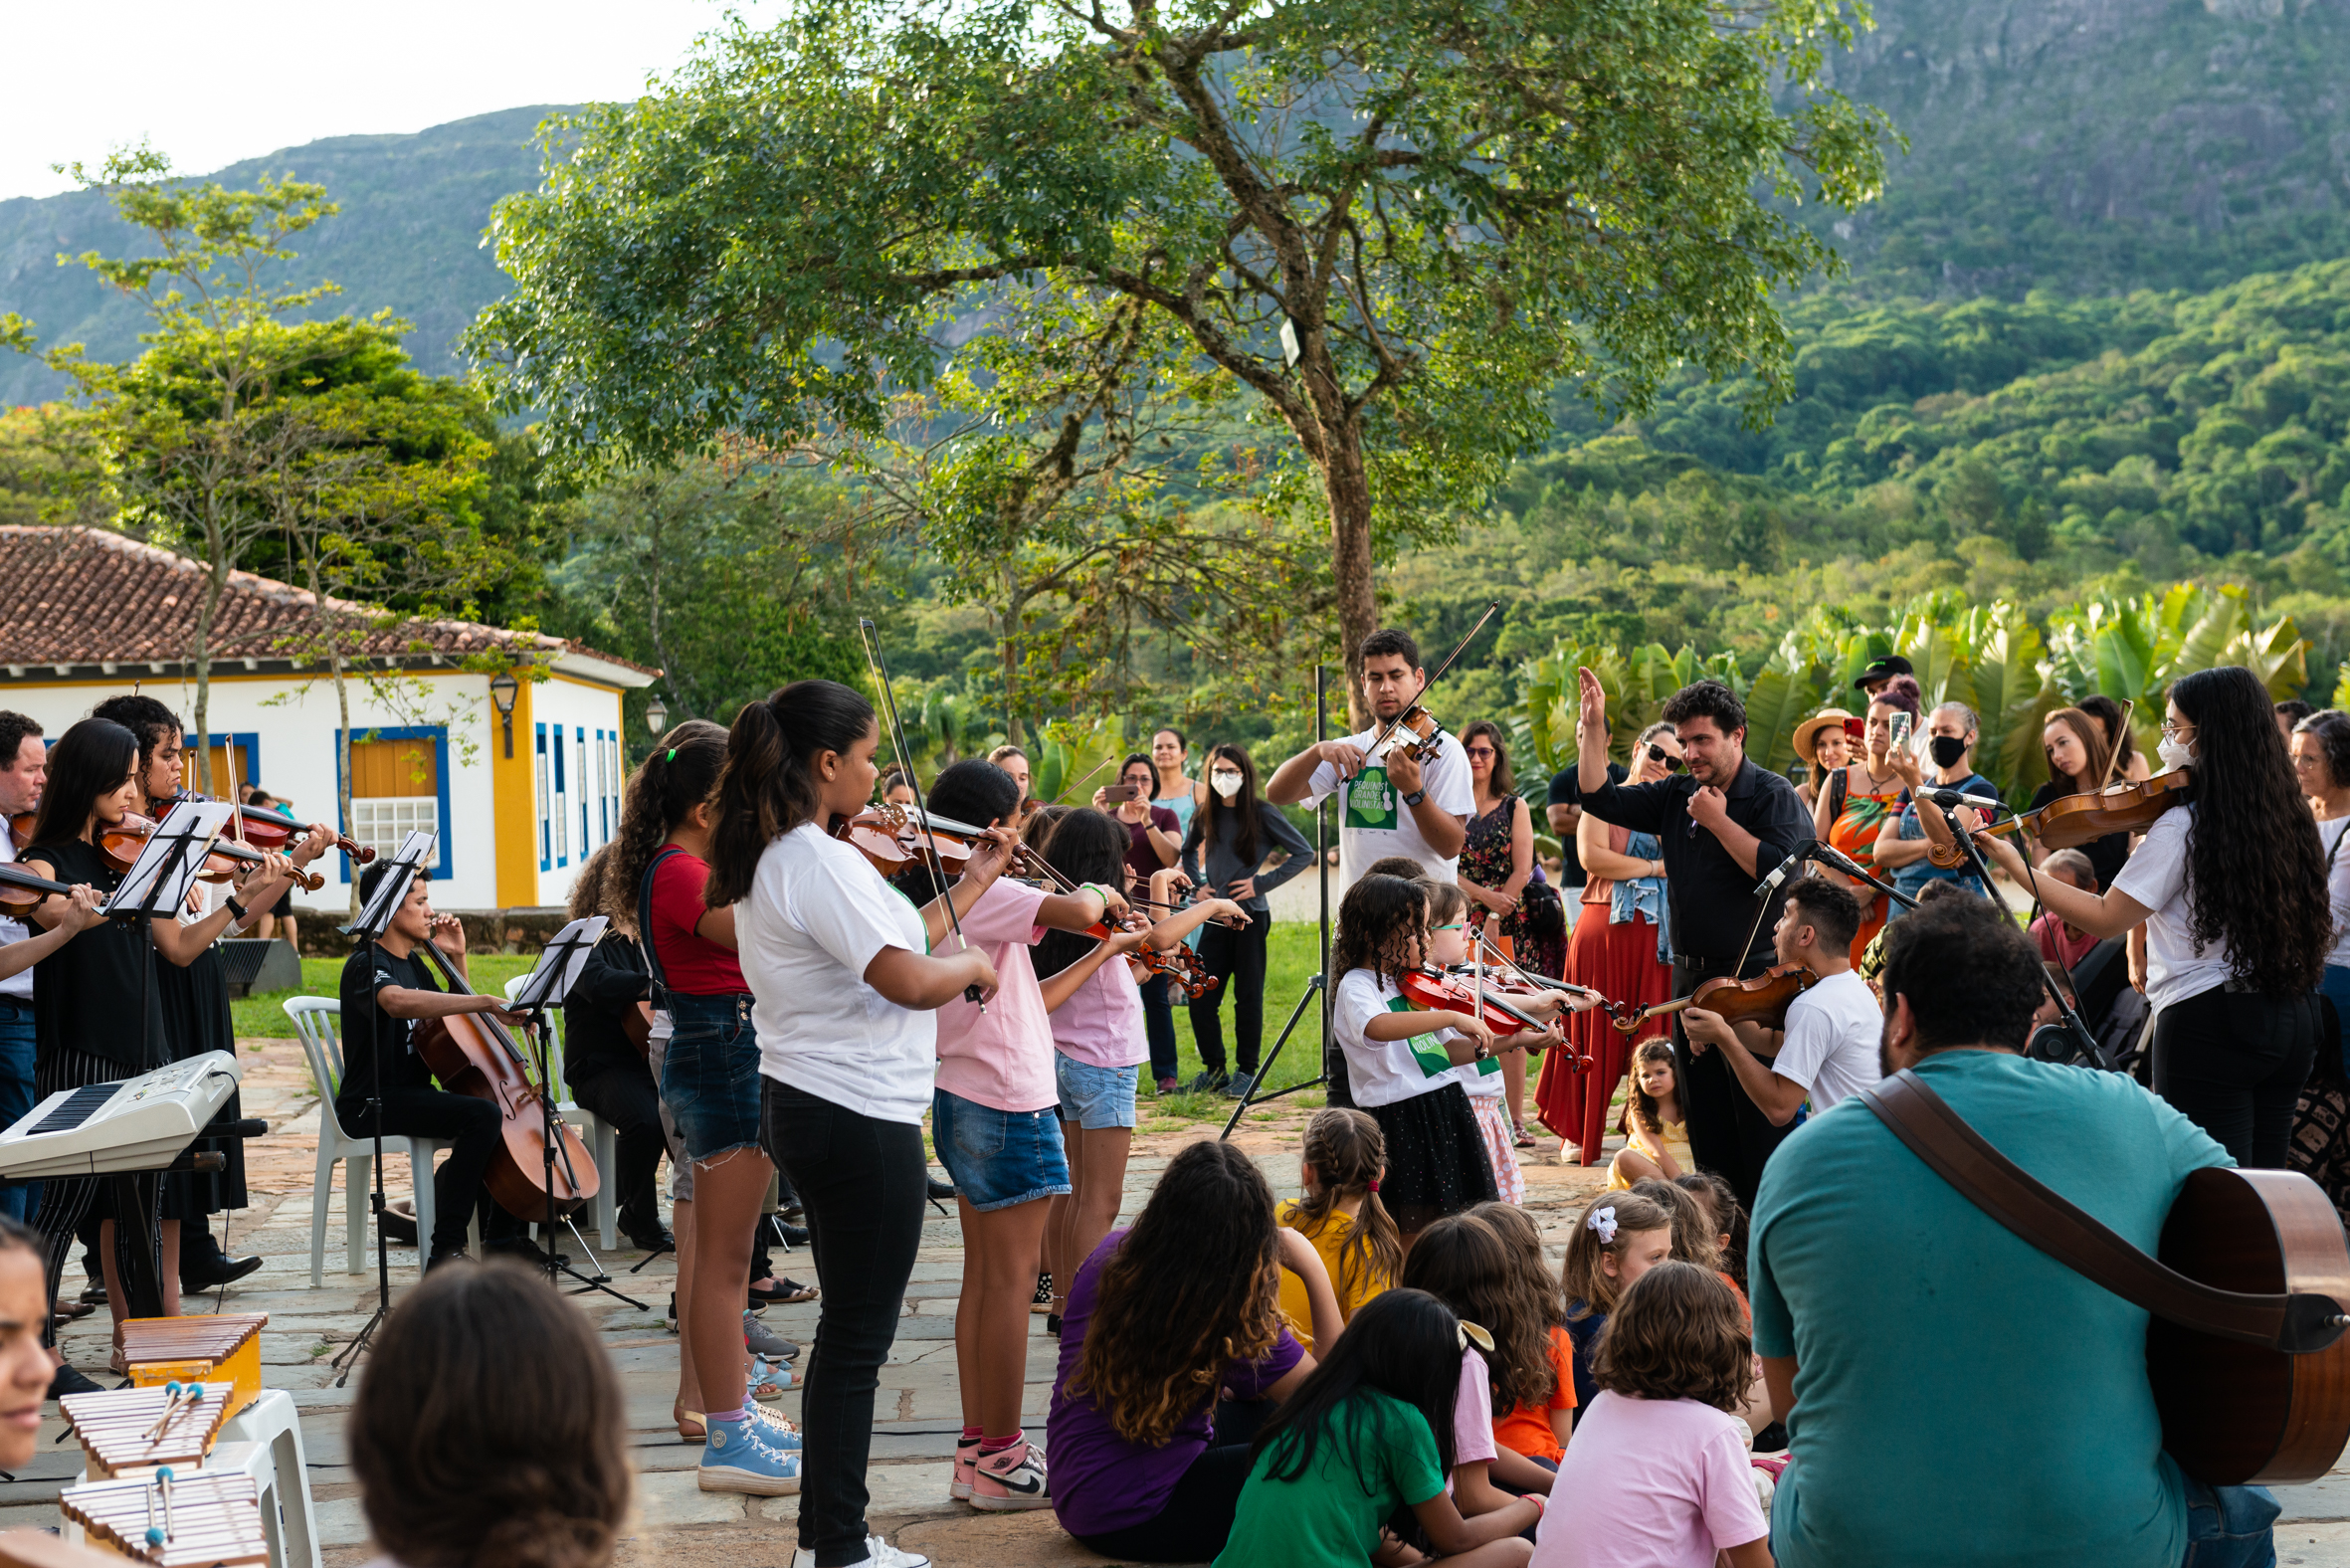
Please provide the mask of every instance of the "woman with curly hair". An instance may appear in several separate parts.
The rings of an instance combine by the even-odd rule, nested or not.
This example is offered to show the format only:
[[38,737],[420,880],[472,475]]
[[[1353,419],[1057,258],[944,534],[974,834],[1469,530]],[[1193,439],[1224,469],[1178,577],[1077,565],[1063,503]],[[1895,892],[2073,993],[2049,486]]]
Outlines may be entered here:
[[1130,1231],[1112,1231],[1079,1269],[1069,1292],[1048,1433],[1054,1505],[1063,1527],[1089,1548],[1122,1561],[1206,1562],[1224,1550],[1252,1458],[1251,1443],[1266,1414],[1303,1382],[1315,1363],[1280,1322],[1279,1274],[1293,1273],[1306,1286],[1315,1341],[1330,1345],[1343,1327],[1326,1273],[1310,1240],[1276,1225],[1273,1192],[1253,1160],[1224,1141],[1192,1143],[1173,1158]]
[[[2259,680],[2241,667],[2220,667],[2183,678],[2172,686],[2159,752],[2167,769],[2192,769],[2191,803],[2155,819],[2138,851],[2102,895],[2040,877],[2037,890],[2057,918],[2105,938],[2147,922],[2155,1091],[2224,1145],[2240,1166],[2281,1169],[2297,1094],[2314,1062],[2321,1017],[2315,994],[2335,935],[2324,850]],[[2010,878],[2025,880],[2023,858],[2002,839],[1977,837]]]

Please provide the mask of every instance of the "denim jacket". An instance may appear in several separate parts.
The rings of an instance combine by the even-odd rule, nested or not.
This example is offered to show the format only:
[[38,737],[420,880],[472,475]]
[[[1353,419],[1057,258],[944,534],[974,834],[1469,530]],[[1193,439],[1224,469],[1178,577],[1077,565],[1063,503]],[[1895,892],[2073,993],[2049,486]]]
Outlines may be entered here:
[[[1671,949],[1669,904],[1664,877],[1649,877],[1616,881],[1611,889],[1609,923],[1626,923],[1638,915],[1648,915],[1658,931],[1658,961],[1669,965]],[[1646,861],[1660,860],[1662,853],[1661,841],[1654,835],[1637,831],[1630,833],[1623,854]]]

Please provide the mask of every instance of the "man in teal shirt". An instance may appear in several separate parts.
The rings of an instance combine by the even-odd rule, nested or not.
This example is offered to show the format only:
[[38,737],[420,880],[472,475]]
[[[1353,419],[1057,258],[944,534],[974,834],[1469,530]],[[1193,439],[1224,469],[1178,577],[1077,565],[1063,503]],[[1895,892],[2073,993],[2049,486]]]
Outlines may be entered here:
[[[1863,1564],[2178,1568],[2194,1541],[2196,1566],[2272,1564],[2273,1500],[2263,1488],[2209,1488],[2187,1479],[2165,1452],[2144,1361],[2148,1315],[2013,1236],[1929,1170],[1855,1096],[1812,1119],[1772,1155],[1752,1218],[1749,1257],[1755,1343],[1795,1460],[1775,1496],[1771,1547],[1782,1568],[1844,1568]],[[2042,962],[2027,938],[1987,900],[1931,902],[1887,929],[1881,1064],[1886,1076],[1909,1067],[1993,1144],[2044,1182],[2149,1253],[2188,1172],[2233,1163],[2220,1144],[2125,1077],[2033,1062],[2021,1055],[2042,990]]]

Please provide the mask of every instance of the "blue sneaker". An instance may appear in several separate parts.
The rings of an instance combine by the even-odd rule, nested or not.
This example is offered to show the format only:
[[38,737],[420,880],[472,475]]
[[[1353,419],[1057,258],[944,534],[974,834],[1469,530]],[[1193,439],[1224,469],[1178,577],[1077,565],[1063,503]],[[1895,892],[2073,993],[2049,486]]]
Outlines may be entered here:
[[706,1422],[706,1449],[698,1468],[697,1487],[704,1491],[726,1491],[772,1496],[797,1494],[800,1489],[801,1453],[783,1448],[776,1440],[777,1433],[766,1423],[754,1418],[736,1422],[714,1419]]
[[802,1435],[790,1420],[769,1407],[754,1404],[748,1407],[754,1423],[762,1427],[767,1441],[779,1448],[796,1454],[803,1449]]

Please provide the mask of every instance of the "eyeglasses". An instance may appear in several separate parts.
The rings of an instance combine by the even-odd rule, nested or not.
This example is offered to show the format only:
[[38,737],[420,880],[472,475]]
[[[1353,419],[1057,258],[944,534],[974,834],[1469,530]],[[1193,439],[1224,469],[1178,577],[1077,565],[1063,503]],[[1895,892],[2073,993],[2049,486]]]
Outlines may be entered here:
[[1429,927],[1432,933],[1443,931],[1457,931],[1465,929],[1464,923],[1459,922],[1448,924]]
[[1681,756],[1669,753],[1659,745],[1652,742],[1647,747],[1648,758],[1652,761],[1662,763],[1668,772],[1679,772],[1684,765],[1684,760]]
[[2198,726],[2191,722],[2182,723],[2165,719],[2160,726],[2160,732],[2165,738],[2178,739],[2181,735],[2194,733]]

